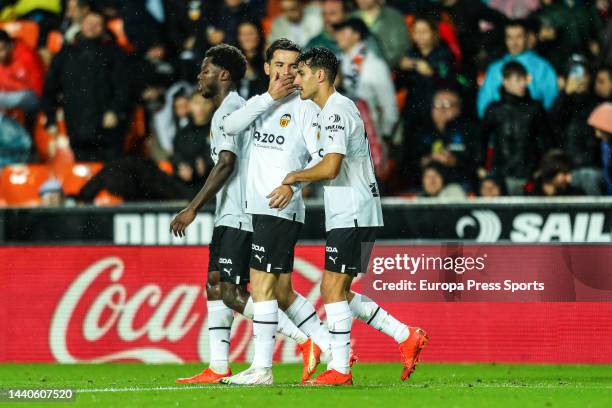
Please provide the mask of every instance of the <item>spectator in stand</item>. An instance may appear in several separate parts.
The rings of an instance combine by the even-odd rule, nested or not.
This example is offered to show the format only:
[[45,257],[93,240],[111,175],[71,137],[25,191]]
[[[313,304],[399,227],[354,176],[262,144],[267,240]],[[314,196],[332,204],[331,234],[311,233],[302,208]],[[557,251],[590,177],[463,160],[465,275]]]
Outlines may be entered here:
[[154,46],[161,43],[163,38],[162,31],[162,26],[152,13],[152,9],[148,6],[154,2],[150,0],[132,0],[128,1],[121,1],[117,2],[119,15],[124,24],[124,32],[130,43],[134,46],[137,55],[141,56],[146,54],[149,49]]
[[354,12],[354,16],[361,18],[366,24],[372,34],[378,41],[383,52],[384,58],[391,68],[397,67],[402,56],[404,56],[410,47],[410,39],[406,23],[405,18],[400,12],[391,7],[384,5],[384,1],[380,0],[356,0],[358,10]]
[[240,95],[246,99],[259,94],[266,92],[268,88],[268,79],[263,68],[265,61],[264,55],[265,37],[260,23],[255,20],[242,22],[238,28],[238,42],[240,50],[244,53],[247,61],[247,70],[245,75],[241,82],[238,90]]
[[[310,49],[316,47],[324,47],[329,49],[340,58],[342,53],[335,38],[334,29],[334,25],[344,21],[346,17],[346,8],[342,0],[325,0],[321,3],[324,28],[319,34],[308,42],[304,49]],[[373,52],[379,57],[384,58],[383,53],[377,40],[374,36],[369,35],[366,42],[369,50]]]
[[39,196],[41,200],[41,206],[46,207],[60,207],[64,205],[65,201],[65,194],[63,188],[61,184],[57,179],[51,178],[44,182],[39,189]]
[[563,71],[567,61],[571,55],[576,53],[589,56],[592,45],[598,34],[593,21],[598,20],[590,13],[591,9],[583,4],[570,6],[563,0],[542,0],[542,7],[531,16],[540,22],[537,51],[544,57],[559,71]]
[[173,149],[174,139],[178,130],[188,125],[189,121],[189,106],[190,96],[196,87],[186,82],[182,81],[174,84],[166,91],[164,104],[153,116],[154,143],[151,153],[153,158],[157,160],[166,160],[173,154]]
[[514,19],[521,18],[525,18],[540,7],[541,0],[490,0],[488,3],[489,7],[493,8],[499,11],[509,18]]
[[329,49],[338,56],[341,55],[341,51],[338,46],[334,34],[334,25],[344,21],[346,13],[345,7],[342,0],[324,0],[321,5],[323,24],[323,30],[309,41],[305,47],[307,50],[316,47],[324,47]]
[[43,85],[43,68],[42,63],[35,51],[32,50],[19,39],[13,39],[4,31],[0,30],[0,110],[4,110],[18,108],[29,114],[35,113],[38,107]]
[[480,0],[439,0],[438,5],[438,13],[444,18],[448,19],[454,28],[459,41],[465,69],[468,73],[470,79],[475,80],[478,70],[484,68],[484,64],[491,56],[504,51],[496,49],[503,41],[503,28],[507,20],[504,15],[490,7]]
[[612,67],[600,67],[595,71],[594,92],[595,96],[598,100],[599,104],[600,103],[608,101],[612,101]]
[[571,157],[562,151],[557,149],[553,149],[545,154],[542,159],[538,170],[535,174],[533,183],[530,187],[529,195],[553,197],[554,196],[580,196],[584,195],[584,191],[579,188],[572,186],[572,171],[573,165]]
[[527,30],[523,21],[512,21],[505,27],[506,43],[508,52],[505,56],[491,64],[486,71],[485,80],[479,92],[477,105],[479,117],[483,117],[488,106],[501,98],[500,86],[504,80],[502,71],[506,63],[510,61],[517,61],[526,68],[530,76],[529,89],[532,98],[542,103],[545,109],[551,109],[558,93],[556,72],[551,64],[532,51],[527,49]]
[[608,196],[612,196],[612,148],[611,144],[612,140],[612,103],[608,102],[604,102],[597,107],[591,114],[588,120],[588,124],[594,128],[596,136],[599,139],[602,153],[602,166],[605,183],[605,190]]
[[149,112],[153,112],[160,108],[163,103],[164,93],[169,86],[176,81],[178,74],[173,60],[170,59],[168,50],[166,48],[165,44],[161,42],[157,44],[152,44],[143,57],[134,57],[129,65],[130,85],[130,100],[140,101]]
[[454,76],[454,57],[444,43],[440,41],[437,22],[433,18],[426,16],[418,16],[414,19],[412,31],[413,48],[409,51],[407,56],[401,58],[399,65],[401,71],[398,80],[399,85],[408,89],[408,95],[403,115],[404,131],[411,127],[420,126],[427,120],[433,96],[438,87],[453,86]]
[[570,60],[565,69],[564,85],[550,113],[552,128],[562,150],[571,156],[573,160],[573,169],[572,173],[574,185],[579,187],[589,195],[601,195],[602,187],[601,153],[592,128],[587,123],[587,119],[598,103],[591,90],[591,76],[586,59],[576,55]]
[[64,47],[53,59],[49,70],[44,89],[43,107],[47,118],[47,128],[53,134],[57,134],[57,128],[55,123],[56,111],[60,105],[63,106],[69,139],[77,160],[86,161],[107,161],[120,155],[126,126],[126,113],[128,106],[128,83],[122,52],[106,35],[104,18],[100,13],[90,12],[84,19],[81,26],[81,31],[74,44]]
[[19,123],[2,112],[0,112],[0,169],[6,165],[18,163],[24,163],[28,161],[32,142],[30,135]]
[[415,181],[420,178],[419,167],[432,162],[437,162],[445,167],[449,181],[459,183],[468,191],[475,187],[476,163],[480,162],[478,157],[480,145],[478,141],[479,133],[477,126],[462,114],[462,102],[458,93],[450,89],[440,89],[435,93],[430,111],[430,119],[420,127],[407,129],[408,138],[404,141],[404,178],[414,177]]
[[251,11],[248,5],[241,0],[223,0],[219,6],[212,9],[206,19],[206,27],[209,45],[213,46],[223,42],[228,44],[237,45],[238,41],[238,28],[242,22],[252,19],[251,15]]
[[480,197],[493,198],[507,195],[505,188],[504,181],[500,178],[496,178],[491,176],[487,176],[480,181],[479,195]]
[[91,0],[67,0],[65,9],[64,18],[60,26],[60,30],[63,35],[65,43],[69,44],[73,42],[80,31],[81,24],[84,18],[92,9],[91,4]]
[[540,103],[531,98],[527,87],[528,83],[528,73],[524,66],[516,61],[509,61],[504,66],[502,71],[503,79],[501,90],[501,100],[492,103],[487,109],[481,129],[483,144],[492,150],[491,167],[491,174],[495,177],[504,177],[507,189],[510,195],[522,195],[524,186],[529,178],[533,173],[533,167],[542,152],[549,148],[550,144],[546,115]]
[[[340,71],[342,78],[342,86],[346,96],[355,101],[363,100],[367,106],[368,113],[374,123],[377,135],[383,139],[389,140],[392,136],[394,128],[399,117],[391,73],[386,63],[369,50],[366,43],[369,33],[368,29],[362,20],[352,17],[334,26],[336,40],[342,52]],[[361,112],[363,117],[365,112]]]
[[174,140],[174,153],[172,159],[174,169],[174,173],[183,184],[193,190],[194,195],[200,189],[208,174],[213,165],[210,155],[210,148],[208,135],[210,134],[210,121],[214,112],[214,108],[212,102],[204,98],[198,90],[191,95],[189,106],[190,118],[189,124],[185,127],[179,130]]
[[419,196],[429,198],[452,199],[464,199],[466,196],[464,191],[459,184],[451,183],[447,183],[446,174],[446,170],[443,165],[436,162],[431,162],[423,167],[422,172],[422,190]]
[[316,5],[307,5],[307,0],[280,0],[282,14],[273,20],[270,33],[268,37],[268,44],[276,40],[282,38],[286,38],[303,47],[323,29],[323,23],[320,8]]

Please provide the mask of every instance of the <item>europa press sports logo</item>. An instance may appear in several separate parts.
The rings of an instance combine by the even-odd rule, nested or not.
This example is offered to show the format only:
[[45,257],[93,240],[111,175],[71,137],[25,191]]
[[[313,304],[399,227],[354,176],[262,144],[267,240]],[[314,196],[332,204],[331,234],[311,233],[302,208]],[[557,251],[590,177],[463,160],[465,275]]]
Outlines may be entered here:
[[476,242],[497,242],[500,236],[501,236],[502,228],[501,222],[496,213],[491,210],[475,210],[470,213],[472,214],[461,217],[458,221],[455,228],[458,237],[464,238],[467,227],[475,228],[478,230],[478,234],[475,239]]
[[284,114],[281,118],[279,123],[282,128],[284,128],[288,126],[291,120],[291,115],[289,114]]

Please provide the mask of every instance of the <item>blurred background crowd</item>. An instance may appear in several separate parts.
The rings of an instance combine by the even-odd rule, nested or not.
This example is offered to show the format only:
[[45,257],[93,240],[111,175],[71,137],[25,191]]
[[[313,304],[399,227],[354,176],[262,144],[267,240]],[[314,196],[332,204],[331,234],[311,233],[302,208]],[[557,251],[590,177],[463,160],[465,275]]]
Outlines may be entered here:
[[107,204],[129,201],[187,199],[199,189],[211,168],[208,139],[212,105],[197,92],[196,78],[205,51],[222,42],[238,46],[248,59],[248,70],[237,91],[246,98],[266,91],[268,81],[263,68],[266,45],[285,36],[305,48],[324,46],[333,50],[342,62],[336,87],[357,103],[367,128],[380,185],[384,196],[460,198],[464,197],[612,195],[611,123],[612,75],[612,0],[179,0],[0,0],[0,205],[58,205],[68,196],[80,201]]

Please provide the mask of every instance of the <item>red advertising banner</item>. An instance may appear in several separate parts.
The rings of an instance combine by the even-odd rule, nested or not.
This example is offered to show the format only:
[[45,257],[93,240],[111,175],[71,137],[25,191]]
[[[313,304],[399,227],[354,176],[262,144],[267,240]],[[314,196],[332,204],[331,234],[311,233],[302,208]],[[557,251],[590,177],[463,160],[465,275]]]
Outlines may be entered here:
[[[153,363],[162,362],[204,361],[209,358],[205,300],[205,280],[208,251],[205,247],[77,247],[0,247],[0,361],[101,362],[134,360]],[[417,325],[427,330],[431,339],[421,356],[423,361],[436,362],[515,362],[612,363],[612,303],[604,302],[484,302],[433,302],[386,299],[380,294],[368,292],[381,306],[409,325]],[[318,285],[322,273],[325,247],[300,245],[296,250],[294,287],[323,311]],[[399,353],[392,339],[356,320],[353,326],[354,349],[361,361],[397,361]],[[231,359],[241,361],[252,357],[251,323],[237,316],[232,333]],[[278,361],[298,361],[295,343],[279,337],[274,358]],[[366,289],[367,274],[355,287]],[[515,260],[517,269],[528,266]]]

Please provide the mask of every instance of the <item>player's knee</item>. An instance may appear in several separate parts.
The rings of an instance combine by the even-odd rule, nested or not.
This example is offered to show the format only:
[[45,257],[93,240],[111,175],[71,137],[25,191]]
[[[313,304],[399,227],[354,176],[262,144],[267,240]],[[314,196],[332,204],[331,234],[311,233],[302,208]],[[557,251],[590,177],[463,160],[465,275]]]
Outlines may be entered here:
[[323,299],[325,303],[337,302],[338,301],[346,300],[346,288],[344,280],[342,279],[343,275],[336,274],[331,272],[325,272],[321,285],[321,294]]
[[220,276],[219,272],[209,272],[207,279],[206,288],[207,298],[210,300],[222,300],[222,289],[220,280]]
[[238,307],[237,302],[236,292],[234,288],[233,287],[229,287],[224,285],[223,288],[222,295],[222,299],[225,305],[229,308],[233,310],[237,310]]
[[292,288],[287,289],[285,288],[277,288],[276,293],[276,298],[278,302],[279,309],[285,310],[292,304],[296,297],[295,293]]

